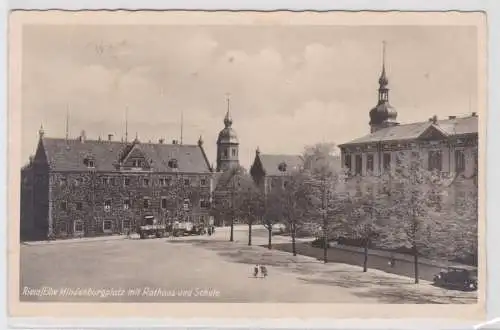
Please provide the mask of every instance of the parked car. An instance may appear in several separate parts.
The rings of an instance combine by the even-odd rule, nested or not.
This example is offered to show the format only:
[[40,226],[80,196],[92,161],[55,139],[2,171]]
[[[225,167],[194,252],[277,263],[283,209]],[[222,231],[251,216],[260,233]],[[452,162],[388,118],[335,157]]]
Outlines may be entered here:
[[158,238],[166,236],[167,228],[165,224],[158,223],[158,221],[153,215],[147,215],[142,218],[141,222],[138,226],[137,232],[139,233],[141,239],[147,238],[151,236]]
[[459,289],[465,291],[473,291],[477,290],[478,284],[477,267],[461,266],[459,267],[449,267],[434,276],[434,285],[447,288],[454,288]]

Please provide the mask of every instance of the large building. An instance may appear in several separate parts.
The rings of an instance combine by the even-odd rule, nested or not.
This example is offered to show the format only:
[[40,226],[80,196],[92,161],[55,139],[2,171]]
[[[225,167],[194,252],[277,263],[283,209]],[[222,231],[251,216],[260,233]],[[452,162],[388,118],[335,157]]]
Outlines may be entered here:
[[110,135],[107,140],[87,140],[84,133],[76,139],[46,137],[41,128],[35,157],[30,158],[30,163],[22,169],[21,200],[21,235],[26,239],[42,239],[52,234],[56,238],[80,236],[90,236],[121,233],[134,228],[145,215],[153,215],[163,223],[181,218],[196,222],[208,222],[212,183],[212,171],[203,148],[203,141],[200,139],[197,145],[184,145],[174,141],[170,145],[161,140],[157,143],[142,143],[137,138],[131,142],[113,141]]
[[379,174],[395,167],[397,162],[396,155],[400,152],[407,152],[418,153],[428,169],[456,175],[463,179],[476,178],[478,159],[478,117],[476,113],[460,117],[454,116],[443,118],[434,117],[424,121],[405,124],[400,124],[397,120],[398,111],[389,103],[389,83],[384,64],[379,81],[378,104],[369,112],[370,124],[370,133],[347,143],[340,145],[343,166],[353,175]]

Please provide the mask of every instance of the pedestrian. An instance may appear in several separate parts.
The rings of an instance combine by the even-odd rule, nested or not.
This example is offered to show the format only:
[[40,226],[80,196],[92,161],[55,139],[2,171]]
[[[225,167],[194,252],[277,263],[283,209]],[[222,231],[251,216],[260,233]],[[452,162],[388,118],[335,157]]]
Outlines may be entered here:
[[260,269],[261,273],[263,278],[266,278],[268,274],[268,272],[266,266],[262,265],[261,264]]
[[211,226],[212,230],[213,235],[215,232],[215,226],[213,225]]
[[254,268],[254,277],[257,277],[259,272],[259,265],[255,265]]
[[388,263],[392,269],[393,268],[394,268],[396,261],[394,257],[394,256],[391,255],[390,259]]

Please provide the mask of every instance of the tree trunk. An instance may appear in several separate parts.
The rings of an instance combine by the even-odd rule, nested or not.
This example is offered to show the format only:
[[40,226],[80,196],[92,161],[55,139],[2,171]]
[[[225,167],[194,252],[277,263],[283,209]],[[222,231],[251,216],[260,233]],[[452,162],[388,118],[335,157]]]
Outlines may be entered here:
[[233,242],[234,240],[234,219],[235,218],[231,217],[230,230],[230,241]]
[[413,247],[414,261],[415,279],[415,284],[418,284],[419,282],[419,271],[418,254],[418,250],[416,245],[414,243]]
[[272,227],[269,226],[268,229],[268,249],[271,250],[272,248]]
[[363,268],[363,272],[367,272],[368,256],[368,250],[370,242],[369,238],[368,240],[367,238],[364,245],[364,259]]
[[249,222],[248,225],[248,231],[249,229],[248,236],[248,245],[251,246],[252,244],[252,222]]
[[325,231],[323,236],[324,236],[323,258],[324,263],[326,264],[328,261],[328,237],[326,231]]
[[295,230],[295,226],[293,223],[291,227],[292,231],[291,229],[292,241],[292,250],[293,256],[295,256],[297,255],[296,248],[295,233],[296,235]]

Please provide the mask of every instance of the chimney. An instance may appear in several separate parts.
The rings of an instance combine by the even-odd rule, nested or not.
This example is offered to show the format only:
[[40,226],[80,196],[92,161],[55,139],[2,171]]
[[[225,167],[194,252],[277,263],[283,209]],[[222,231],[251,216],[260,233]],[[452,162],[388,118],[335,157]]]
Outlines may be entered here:
[[113,134],[108,134],[108,141],[112,141],[113,139]]
[[477,117],[477,113],[476,112],[472,112],[472,117]]
[[159,144],[163,144],[164,143],[164,139],[162,138],[159,139]]
[[431,120],[433,124],[437,124],[438,118],[436,115],[434,115]]
[[456,119],[456,116],[449,116],[449,118],[450,120],[455,119]]

